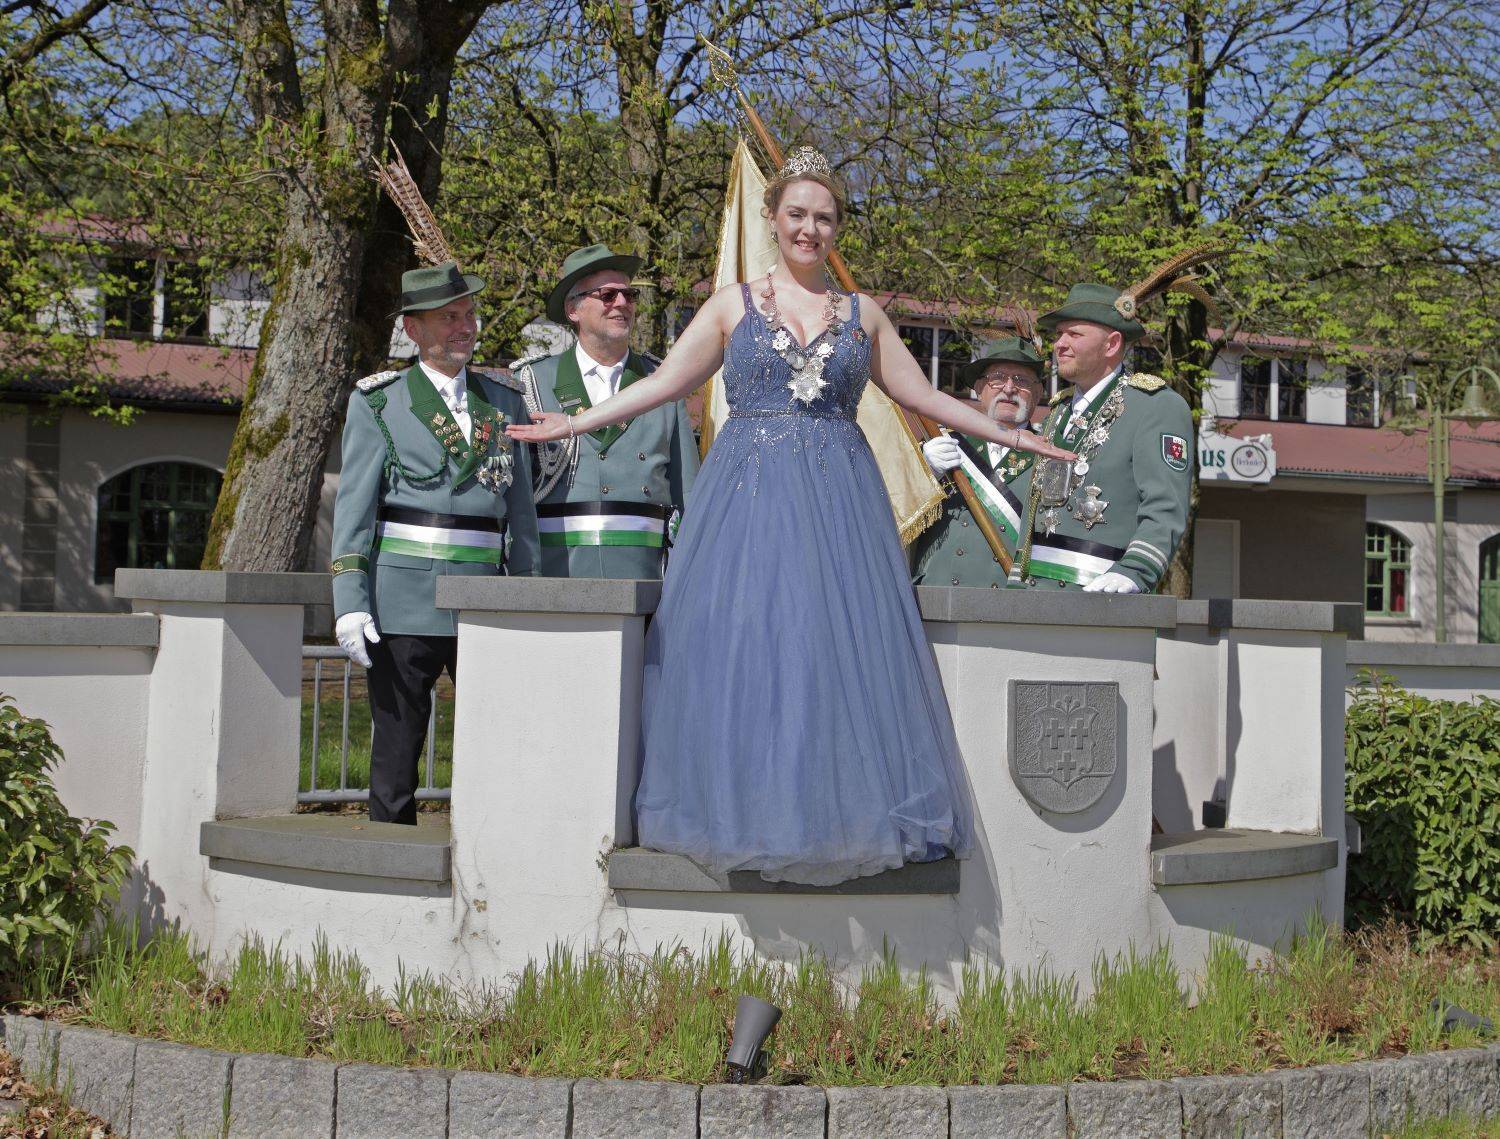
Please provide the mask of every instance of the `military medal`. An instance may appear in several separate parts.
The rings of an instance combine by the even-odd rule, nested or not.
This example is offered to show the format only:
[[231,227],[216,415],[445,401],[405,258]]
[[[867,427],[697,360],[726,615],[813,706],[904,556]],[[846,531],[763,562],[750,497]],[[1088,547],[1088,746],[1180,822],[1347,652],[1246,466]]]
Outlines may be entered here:
[[1091,530],[1095,524],[1103,520],[1104,511],[1109,502],[1100,498],[1101,487],[1091,485],[1084,488],[1085,497],[1076,503],[1073,516]]
[[[478,482],[493,493],[500,493],[513,482],[513,467],[512,444],[501,428],[505,419],[501,415],[498,420],[486,418],[475,425],[474,432],[475,446],[486,453],[474,475]],[[498,450],[494,447],[498,441]]]

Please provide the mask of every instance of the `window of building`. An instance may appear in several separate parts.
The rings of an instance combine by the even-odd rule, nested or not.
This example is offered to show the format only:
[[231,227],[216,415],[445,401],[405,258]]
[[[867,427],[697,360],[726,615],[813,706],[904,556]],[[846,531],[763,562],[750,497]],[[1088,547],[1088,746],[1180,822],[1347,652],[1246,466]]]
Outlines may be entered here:
[[1410,573],[1410,544],[1404,537],[1388,527],[1377,524],[1368,524],[1366,534],[1365,568],[1366,614],[1381,616],[1406,616],[1408,612]]
[[180,262],[167,262],[164,273],[164,298],[163,337],[172,339],[203,340],[208,337],[210,298],[207,275],[201,266]]
[[1378,425],[1378,396],[1373,377],[1362,369],[1351,366],[1345,372],[1346,410],[1346,425],[1372,427]]
[[140,465],[107,480],[99,489],[95,581],[110,582],[119,568],[159,568],[198,569],[201,563],[209,525],[221,484],[221,475],[211,468],[180,462],[163,462]]
[[971,339],[966,335],[956,330],[923,325],[898,325],[898,333],[934,386],[952,390],[958,382],[958,370],[972,360],[974,355]]
[[1500,643],[1500,534],[1496,534],[1483,542],[1479,550],[1479,622],[1478,639],[1480,643]]
[[153,259],[114,257],[107,259],[100,281],[106,336],[149,338],[154,334],[154,318],[156,266]]
[[1307,398],[1307,360],[1298,358],[1277,358],[1275,362],[1277,394],[1277,421],[1305,421]]
[[1240,364],[1240,417],[1288,421],[1306,421],[1308,368],[1306,359],[1291,357],[1261,357],[1244,356]]
[[1241,362],[1240,413],[1241,418],[1271,419],[1274,361],[1246,356]]

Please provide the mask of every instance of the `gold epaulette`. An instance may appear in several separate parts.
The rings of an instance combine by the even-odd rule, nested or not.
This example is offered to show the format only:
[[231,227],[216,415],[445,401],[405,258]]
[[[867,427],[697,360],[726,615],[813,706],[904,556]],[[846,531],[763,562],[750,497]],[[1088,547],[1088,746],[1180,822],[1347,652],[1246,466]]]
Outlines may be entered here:
[[1155,392],[1167,386],[1165,380],[1158,376],[1147,373],[1136,372],[1129,375],[1125,380],[1128,385],[1147,392]]
[[1071,399],[1074,389],[1070,386],[1059,389],[1059,391],[1048,400],[1049,406],[1055,406],[1061,402],[1066,398]]
[[398,370],[386,370],[362,378],[356,381],[355,385],[361,392],[370,392],[385,386],[397,379],[402,373]]

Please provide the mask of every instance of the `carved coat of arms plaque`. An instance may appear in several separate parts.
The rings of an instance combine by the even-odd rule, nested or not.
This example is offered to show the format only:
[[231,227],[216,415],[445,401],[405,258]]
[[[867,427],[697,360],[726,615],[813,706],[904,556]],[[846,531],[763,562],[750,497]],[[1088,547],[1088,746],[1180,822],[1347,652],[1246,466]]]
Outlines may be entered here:
[[1012,778],[1024,797],[1040,809],[1060,813],[1074,813],[1088,809],[1100,800],[1115,777],[1118,766],[1117,706],[1119,685],[1114,682],[1042,682],[1013,680],[1010,686],[1010,729],[1009,764]]

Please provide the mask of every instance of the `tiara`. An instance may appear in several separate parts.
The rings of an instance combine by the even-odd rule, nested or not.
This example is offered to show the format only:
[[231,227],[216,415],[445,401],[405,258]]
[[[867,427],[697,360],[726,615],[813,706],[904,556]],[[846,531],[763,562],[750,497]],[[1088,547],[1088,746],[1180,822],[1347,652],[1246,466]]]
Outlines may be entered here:
[[833,178],[831,167],[827,159],[822,153],[812,146],[801,146],[791,153],[776,176],[777,181],[812,174]]

